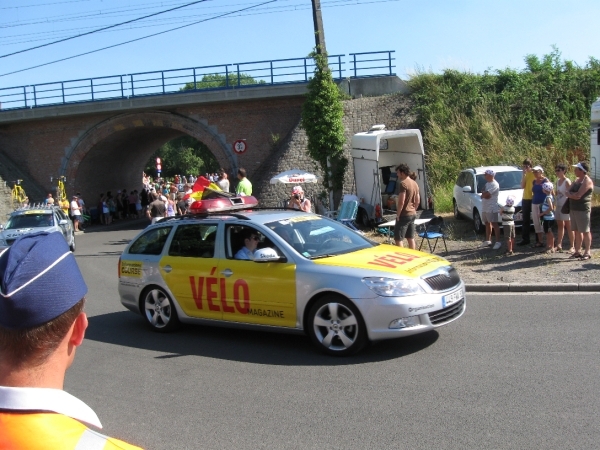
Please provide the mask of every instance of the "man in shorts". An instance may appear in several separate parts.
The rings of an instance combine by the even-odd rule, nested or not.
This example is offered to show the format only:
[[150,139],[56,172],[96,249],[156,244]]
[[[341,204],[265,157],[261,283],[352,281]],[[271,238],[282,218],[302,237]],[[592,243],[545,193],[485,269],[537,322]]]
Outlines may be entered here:
[[403,239],[406,237],[409,249],[416,249],[415,234],[415,227],[416,211],[420,202],[419,188],[416,182],[410,178],[411,171],[406,164],[401,164],[397,166],[396,170],[400,183],[398,196],[396,224],[394,228],[394,234],[395,242],[397,246],[403,247]]
[[495,173],[492,169],[487,169],[484,175],[486,180],[486,184],[482,193],[482,219],[485,225],[486,238],[481,245],[483,247],[488,247],[492,245],[491,239],[492,227],[496,238],[496,242],[493,247],[494,250],[498,250],[502,246],[502,242],[500,239],[500,234],[498,220],[499,207],[498,202],[498,197],[500,188],[498,183],[495,179]]

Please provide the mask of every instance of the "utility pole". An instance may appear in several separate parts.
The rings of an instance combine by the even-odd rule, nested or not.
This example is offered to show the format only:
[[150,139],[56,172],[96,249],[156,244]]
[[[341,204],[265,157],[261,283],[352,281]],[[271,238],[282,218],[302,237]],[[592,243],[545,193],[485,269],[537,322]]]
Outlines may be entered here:
[[322,19],[321,12],[320,0],[311,0],[312,2],[313,17],[315,37],[316,51],[317,54],[326,53],[326,49],[324,32]]

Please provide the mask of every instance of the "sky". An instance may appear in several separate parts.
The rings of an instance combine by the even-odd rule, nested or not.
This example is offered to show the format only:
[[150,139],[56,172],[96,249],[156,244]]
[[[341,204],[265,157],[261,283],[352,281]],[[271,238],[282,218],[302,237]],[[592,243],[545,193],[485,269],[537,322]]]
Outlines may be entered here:
[[[78,38],[28,51],[30,48],[192,3],[191,0],[0,0],[0,88],[152,71],[279,59],[305,57],[315,47],[311,0],[206,0],[169,12]],[[404,80],[416,72],[428,71],[438,73],[446,69],[456,69],[475,73],[508,68],[523,70],[525,55],[532,54],[540,56],[550,53],[555,45],[564,58],[583,66],[592,56],[600,60],[597,32],[598,0],[321,0],[321,5],[327,51],[330,55],[394,50],[394,72]],[[190,26],[101,51],[28,70],[24,69],[147,36],[185,25]]]

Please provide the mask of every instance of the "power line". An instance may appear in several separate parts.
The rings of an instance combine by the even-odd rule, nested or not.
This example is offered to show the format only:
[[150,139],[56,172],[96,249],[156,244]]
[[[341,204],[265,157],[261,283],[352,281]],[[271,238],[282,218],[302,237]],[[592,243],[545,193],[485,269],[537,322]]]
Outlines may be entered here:
[[1,74],[0,77],[14,74],[41,67],[68,60],[116,47],[141,40],[184,28],[200,23],[216,19],[251,9],[279,1],[277,0],[270,0],[265,2],[245,8],[221,14],[211,18],[205,19],[189,24],[163,31],[131,40],[94,50],[75,55],[57,60],[7,73]]
[[113,28],[131,23],[151,17],[159,15],[176,10],[181,9],[198,3],[202,3],[208,0],[199,0],[180,6],[179,6],[141,17],[117,24],[112,25],[73,36],[65,38],[55,41],[26,49],[3,55],[0,55],[0,58],[4,58],[10,56],[41,48],[80,37],[92,34]]
[[48,3],[37,4],[31,5],[24,5],[16,6],[4,7],[0,7],[0,10],[11,9],[28,8],[42,6],[48,6],[60,4],[71,3],[77,3],[91,1],[93,0],[69,0],[67,1],[63,1]]

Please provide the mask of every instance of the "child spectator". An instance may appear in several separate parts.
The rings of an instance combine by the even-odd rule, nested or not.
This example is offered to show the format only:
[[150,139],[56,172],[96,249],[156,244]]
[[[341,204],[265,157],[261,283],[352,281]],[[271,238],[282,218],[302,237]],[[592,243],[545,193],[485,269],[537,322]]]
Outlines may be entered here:
[[[553,193],[553,184],[550,182],[545,182],[542,186],[543,191],[546,196],[544,201],[541,206],[541,214],[543,225],[543,229],[546,234],[546,253],[555,253],[553,229],[555,224],[555,218],[554,214],[555,204]],[[542,243],[542,236],[540,232],[539,238]]]
[[514,215],[515,211],[514,204],[514,197],[508,195],[505,206],[501,207],[500,211],[502,219],[502,223],[504,230],[504,234],[506,241],[507,245],[507,249],[505,253],[507,256],[511,256],[515,253],[513,251],[515,240],[515,234]]

